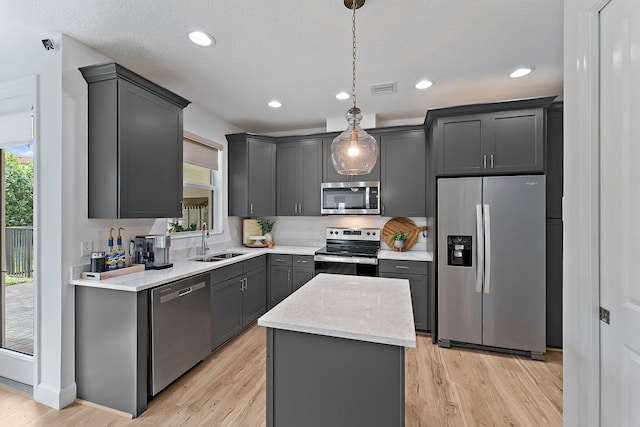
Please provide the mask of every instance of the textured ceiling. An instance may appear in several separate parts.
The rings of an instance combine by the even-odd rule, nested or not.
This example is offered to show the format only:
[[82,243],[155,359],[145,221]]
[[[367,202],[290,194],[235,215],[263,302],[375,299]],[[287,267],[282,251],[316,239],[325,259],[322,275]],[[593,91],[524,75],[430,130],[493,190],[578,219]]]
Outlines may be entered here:
[[[351,89],[351,15],[340,0],[74,0],[0,0],[0,23],[9,22],[67,34],[153,81],[170,89],[245,131],[263,133],[324,127],[325,118],[343,116],[352,101],[338,101],[333,97],[338,91]],[[376,113],[379,122],[423,118],[429,108],[547,95],[562,95],[562,0],[369,0],[357,13],[358,54],[357,83],[358,106],[366,113]],[[217,39],[215,47],[203,48],[191,44],[185,35],[188,29],[205,29]],[[397,81],[397,94],[372,96],[369,84]],[[508,73],[522,65],[534,66],[537,71],[522,79],[509,79]],[[413,85],[422,78],[434,81],[433,88],[417,92]],[[276,98],[285,105],[277,110],[269,109],[265,103]]]

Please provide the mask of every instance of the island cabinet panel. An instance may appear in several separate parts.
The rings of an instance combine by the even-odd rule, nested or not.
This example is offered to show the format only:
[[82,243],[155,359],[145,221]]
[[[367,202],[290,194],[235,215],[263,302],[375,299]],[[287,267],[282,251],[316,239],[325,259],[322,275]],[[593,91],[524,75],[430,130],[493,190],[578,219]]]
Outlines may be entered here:
[[[322,164],[323,169],[322,182],[336,182],[359,181],[380,181],[380,149],[378,152],[378,160],[372,171],[368,174],[355,176],[351,176],[338,174],[333,165],[331,158],[331,144],[337,133],[335,136],[329,137],[324,137],[322,141],[323,145]],[[375,134],[373,130],[367,130],[376,140],[379,144],[379,137]]]
[[268,309],[272,308],[298,289],[314,277],[314,265],[313,256],[303,255],[292,255],[270,254],[268,293]]
[[431,331],[431,326],[429,320],[428,275],[427,277],[428,262],[396,260],[379,260],[379,277],[405,279],[409,280],[410,286],[414,320],[416,330],[427,331]]
[[228,206],[230,216],[256,217],[265,216],[272,216],[276,214],[276,147],[273,138],[246,134],[227,135],[228,145],[228,159],[229,165],[228,174],[229,196]]
[[79,68],[88,84],[88,172],[89,176],[88,213],[89,218],[156,218],[179,217],[183,214],[181,208],[183,184],[182,167],[183,110],[190,102],[115,63]]
[[288,427],[365,426],[372,427],[405,426],[404,381],[404,347],[277,329],[267,328],[267,426]]
[[282,142],[278,142],[276,150],[277,156],[277,214],[283,216],[319,216],[321,211],[320,206],[320,185],[322,181],[322,138],[304,138],[292,140],[287,139]]
[[379,138],[381,150],[381,215],[389,217],[424,217],[426,208],[425,201],[426,194],[425,187],[425,152],[426,148],[424,130],[420,128],[410,129],[389,133],[382,133]]
[[544,172],[544,108],[532,108],[529,109],[502,111],[439,118],[435,120],[435,140],[437,148],[437,174],[441,176],[482,175]]
[[75,290],[75,370],[78,398],[137,416],[146,410],[147,405],[149,362],[149,291],[134,292],[77,286]]
[[211,290],[210,294],[211,304],[211,341],[212,351],[232,338],[249,325],[258,317],[266,311],[266,255],[261,256],[220,268],[211,271]]

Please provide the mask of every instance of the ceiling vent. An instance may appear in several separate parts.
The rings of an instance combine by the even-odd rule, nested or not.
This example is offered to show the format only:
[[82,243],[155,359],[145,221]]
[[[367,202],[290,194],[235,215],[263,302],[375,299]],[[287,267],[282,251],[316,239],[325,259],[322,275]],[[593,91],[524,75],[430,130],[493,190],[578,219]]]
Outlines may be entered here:
[[397,85],[395,81],[394,82],[374,84],[370,85],[370,90],[372,95],[382,95],[387,94],[396,93],[396,87]]

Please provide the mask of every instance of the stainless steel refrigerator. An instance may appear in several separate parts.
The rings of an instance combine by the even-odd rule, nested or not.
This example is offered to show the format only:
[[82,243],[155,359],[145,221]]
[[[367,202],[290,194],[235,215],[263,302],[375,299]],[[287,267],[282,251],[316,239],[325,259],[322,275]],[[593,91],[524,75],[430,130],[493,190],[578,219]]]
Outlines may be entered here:
[[541,175],[526,176],[475,177],[469,178],[440,178],[437,183],[438,195],[437,227],[438,231],[438,266],[437,283],[438,343],[446,347],[456,342],[529,352],[532,358],[542,359],[546,348],[545,305],[545,177]]

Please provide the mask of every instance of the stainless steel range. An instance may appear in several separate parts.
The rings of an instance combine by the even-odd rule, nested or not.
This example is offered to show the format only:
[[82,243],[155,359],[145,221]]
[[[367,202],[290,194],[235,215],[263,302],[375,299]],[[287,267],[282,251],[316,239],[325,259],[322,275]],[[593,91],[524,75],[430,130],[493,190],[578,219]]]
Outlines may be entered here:
[[380,248],[381,234],[380,229],[364,228],[337,228],[331,227],[326,229],[326,246],[316,252],[314,257],[316,274],[321,273],[327,273],[366,276],[378,276],[378,263],[377,254]]

